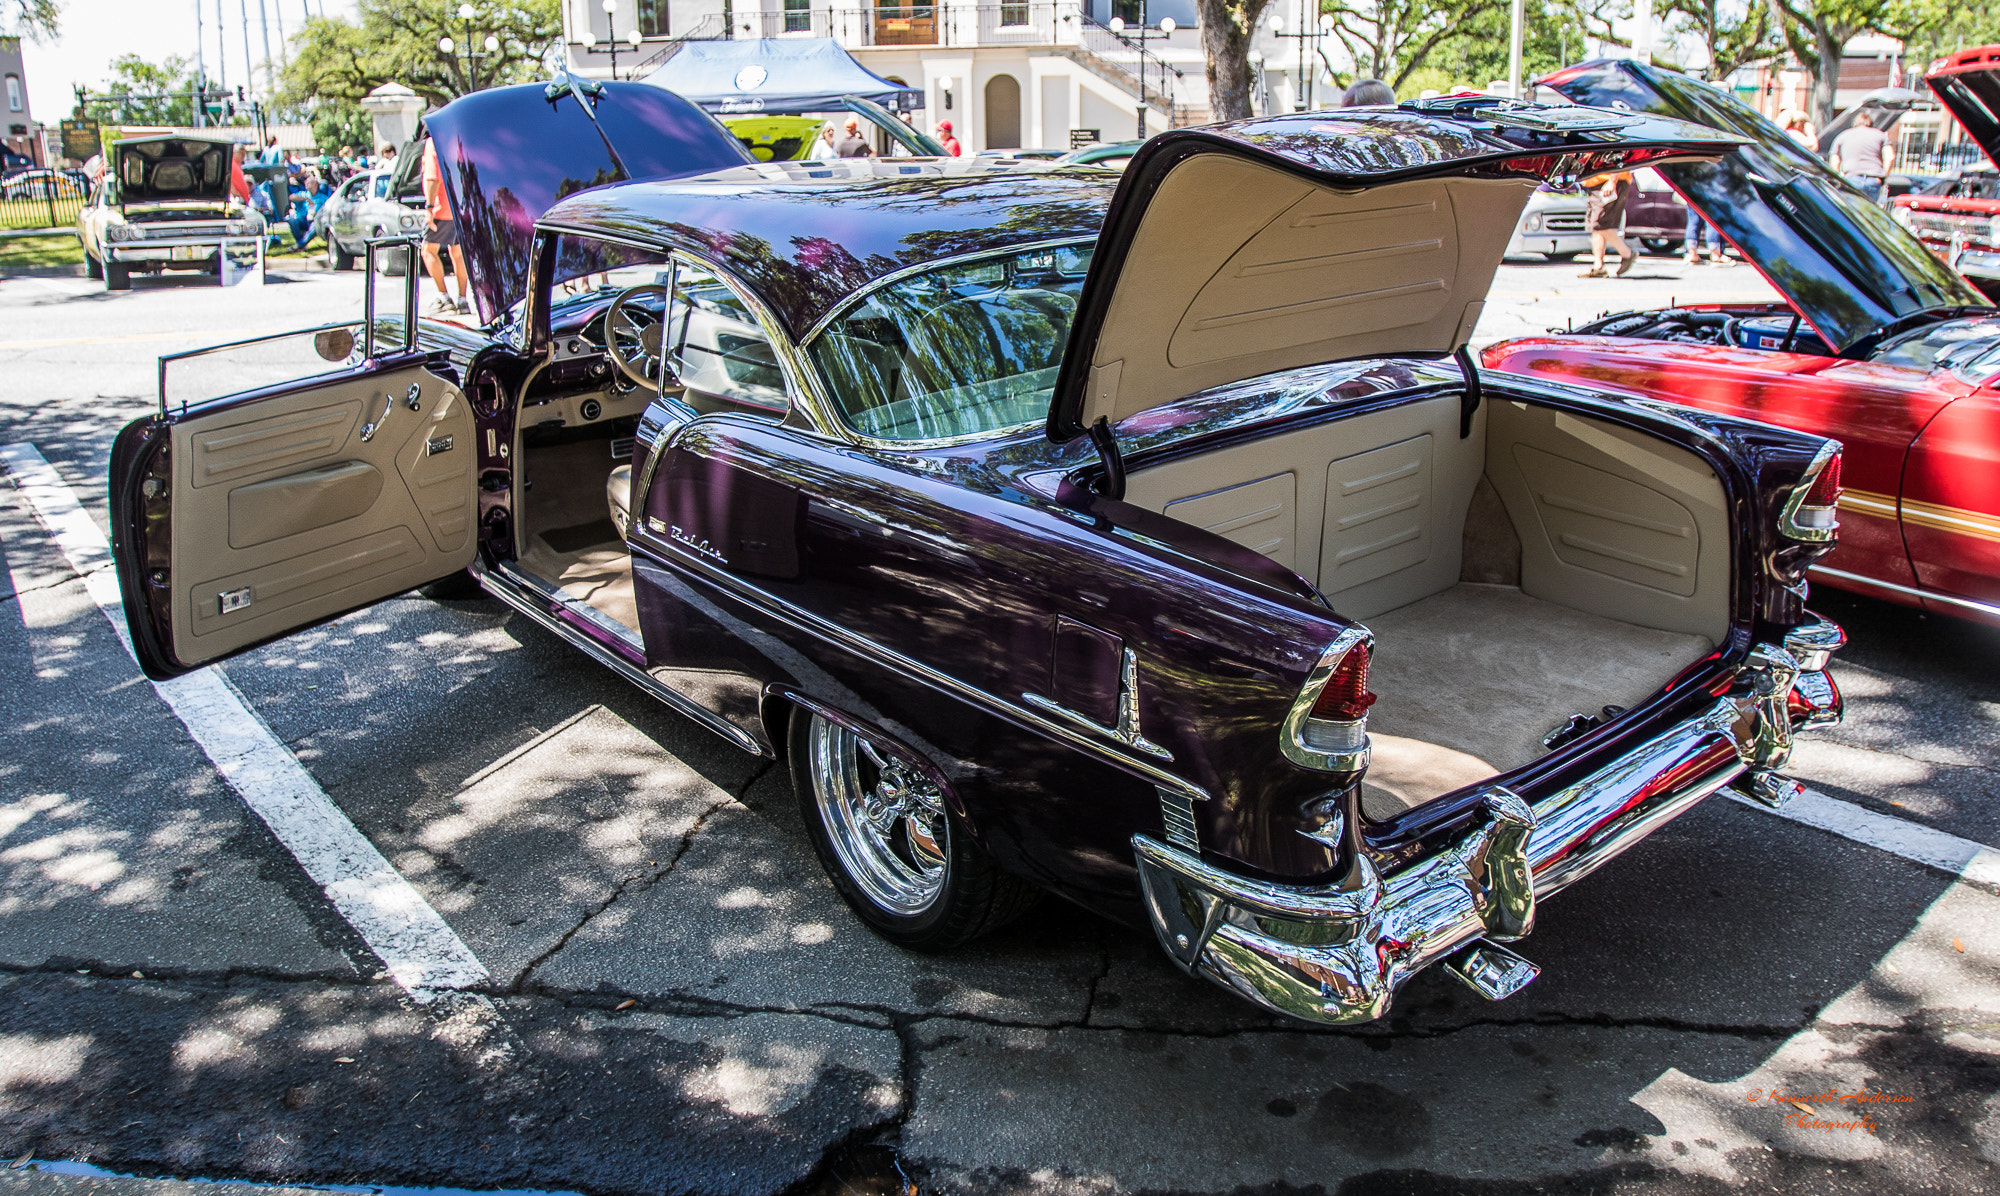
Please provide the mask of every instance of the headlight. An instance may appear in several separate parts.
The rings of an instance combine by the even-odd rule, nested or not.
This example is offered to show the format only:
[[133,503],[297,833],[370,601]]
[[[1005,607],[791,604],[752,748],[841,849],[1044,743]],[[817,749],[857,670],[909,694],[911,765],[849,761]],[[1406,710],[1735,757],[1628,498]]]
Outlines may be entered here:
[[105,230],[105,239],[112,242],[122,242],[143,240],[146,234],[144,229],[137,226],[122,222],[109,223]]
[[402,231],[415,231],[422,228],[424,220],[421,215],[413,213],[407,213],[399,216],[399,226]]
[[2000,215],[1989,218],[1987,237],[1988,243],[2000,244]]
[[1528,231],[1537,231],[1541,229],[1543,222],[1543,216],[1539,213],[1529,215],[1526,225]]
[[228,223],[228,232],[232,235],[241,235],[248,236],[260,234],[264,228],[264,222],[260,213],[251,211]]

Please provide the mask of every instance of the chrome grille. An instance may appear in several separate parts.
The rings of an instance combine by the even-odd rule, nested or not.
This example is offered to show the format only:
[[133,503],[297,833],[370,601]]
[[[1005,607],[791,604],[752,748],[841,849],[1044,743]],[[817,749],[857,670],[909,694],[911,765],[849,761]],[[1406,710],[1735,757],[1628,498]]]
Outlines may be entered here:
[[1568,212],[1570,213],[1551,213],[1544,216],[1543,227],[1544,231],[1559,232],[1584,232],[1585,216],[1581,213]]

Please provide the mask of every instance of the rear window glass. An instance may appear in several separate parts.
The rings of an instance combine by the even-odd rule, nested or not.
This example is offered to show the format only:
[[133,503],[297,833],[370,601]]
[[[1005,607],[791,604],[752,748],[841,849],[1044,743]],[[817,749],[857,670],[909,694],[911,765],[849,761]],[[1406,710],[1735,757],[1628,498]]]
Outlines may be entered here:
[[841,416],[861,435],[888,440],[927,440],[985,434],[1044,420],[1092,251],[1091,244],[1059,244],[948,263],[877,289],[818,335],[807,347]]

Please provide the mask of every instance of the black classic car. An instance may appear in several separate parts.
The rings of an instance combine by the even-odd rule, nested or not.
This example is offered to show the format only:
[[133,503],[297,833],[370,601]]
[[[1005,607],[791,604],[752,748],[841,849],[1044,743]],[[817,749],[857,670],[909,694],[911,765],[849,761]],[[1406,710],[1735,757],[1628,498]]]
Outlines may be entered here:
[[[1677,120],[1480,99],[1250,120],[1164,134],[1141,146],[1124,175],[1020,161],[908,159],[756,164],[704,114],[653,88],[561,82],[467,96],[428,118],[462,225],[483,331],[415,320],[413,290],[392,314],[165,362],[161,411],[121,432],[111,466],[115,553],[134,642],[149,675],[171,677],[420,584],[459,574],[745,751],[787,760],[817,853],[855,913],[894,943],[941,951],[999,924],[1043,890],[1151,927],[1176,963],[1271,1009],[1325,1024],[1379,1017],[1408,977],[1439,959],[1486,996],[1507,996],[1536,970],[1500,945],[1529,933],[1539,903],[1728,784],[1775,802],[1795,727],[1839,717],[1840,697],[1823,671],[1841,633],[1802,608],[1802,573],[1831,544],[1830,441],[1729,418],[1477,371],[1464,348],[1522,204],[1544,179],[1717,154],[1734,142]],[[279,379],[285,348],[311,344],[325,359],[314,377]]]

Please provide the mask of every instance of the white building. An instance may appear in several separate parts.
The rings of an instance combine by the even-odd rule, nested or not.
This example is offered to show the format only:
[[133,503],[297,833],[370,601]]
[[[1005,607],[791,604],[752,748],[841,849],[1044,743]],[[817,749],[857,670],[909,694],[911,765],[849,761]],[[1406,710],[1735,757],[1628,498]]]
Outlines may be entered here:
[[[926,108],[914,118],[927,133],[947,119],[969,153],[988,148],[1069,148],[1076,130],[1091,130],[1104,142],[1139,136],[1142,110],[1146,135],[1211,120],[1193,0],[1021,0],[1009,3],[956,0],[917,6],[905,0],[840,7],[803,0],[607,0],[564,0],[563,13],[568,64],[576,74],[599,78],[644,78],[688,39],[831,36],[874,74],[925,91]],[[1289,109],[1294,86],[1276,70],[1294,56],[1297,46],[1260,28],[1259,56],[1272,64],[1256,101]],[[1121,35],[1110,28],[1114,16],[1126,27]],[[1172,20],[1173,32],[1161,34],[1162,18]]]

